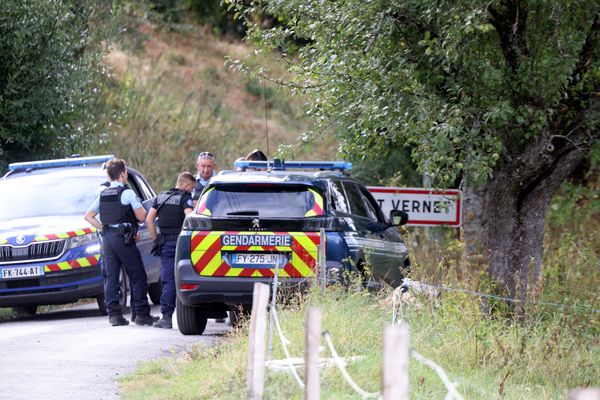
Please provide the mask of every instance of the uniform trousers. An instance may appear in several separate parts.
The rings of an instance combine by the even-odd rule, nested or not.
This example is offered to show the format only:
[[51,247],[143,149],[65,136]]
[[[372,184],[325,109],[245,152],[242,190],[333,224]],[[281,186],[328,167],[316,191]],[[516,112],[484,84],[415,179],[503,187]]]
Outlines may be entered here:
[[142,316],[149,315],[150,311],[147,296],[148,286],[146,273],[140,253],[135,243],[129,244],[125,244],[124,237],[118,233],[116,229],[105,229],[102,236],[103,263],[106,276],[104,283],[105,300],[109,316],[123,314],[119,302],[120,293],[119,286],[119,277],[121,268],[124,268],[127,275],[131,282],[132,294],[132,306],[133,310],[137,316]]
[[175,255],[177,240],[175,239],[167,239],[162,247],[161,256],[161,262],[160,275],[163,286],[162,292],[160,300],[161,306],[161,313],[164,315],[172,315],[175,309],[176,293],[174,270]]

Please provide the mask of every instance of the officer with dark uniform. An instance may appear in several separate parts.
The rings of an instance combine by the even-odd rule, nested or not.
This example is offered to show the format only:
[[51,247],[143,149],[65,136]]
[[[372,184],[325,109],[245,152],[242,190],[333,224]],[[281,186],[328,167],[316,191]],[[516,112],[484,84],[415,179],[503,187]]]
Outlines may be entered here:
[[[119,159],[112,159],[106,163],[106,169],[110,182],[109,187],[103,190],[85,214],[84,218],[102,234],[102,250],[105,278],[104,284],[105,300],[109,317],[109,321],[113,326],[128,325],[129,321],[123,317],[119,301],[119,279],[121,268],[124,268],[132,284],[133,307],[136,315],[135,323],[139,325],[152,325],[157,319],[150,315],[150,309],[147,298],[148,282],[141,256],[135,242],[138,221],[143,222],[146,217],[146,213],[134,191],[126,187],[128,179],[127,168],[124,161]],[[100,212],[101,222],[95,218]]]
[[[175,253],[177,241],[185,216],[192,211],[192,200],[191,193],[196,183],[194,176],[188,172],[183,172],[178,176],[176,186],[159,194],[149,211],[146,220],[149,233],[155,241],[153,253],[161,257],[160,277],[163,284],[163,291],[160,299],[162,318],[153,325],[158,328],[172,328],[172,315],[175,309],[176,291],[174,272]],[[160,233],[157,235],[154,221],[157,216]]]

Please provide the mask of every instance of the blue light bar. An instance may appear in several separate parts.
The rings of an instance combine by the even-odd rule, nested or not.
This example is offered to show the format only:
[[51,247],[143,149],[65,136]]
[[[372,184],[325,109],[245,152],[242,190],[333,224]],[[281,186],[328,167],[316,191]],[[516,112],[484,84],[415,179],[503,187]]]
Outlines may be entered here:
[[337,161],[286,161],[275,159],[271,161],[236,161],[233,165],[237,168],[244,170],[248,168],[268,169],[275,170],[300,169],[336,170],[345,171],[351,170],[353,164],[349,162]]
[[26,162],[13,163],[9,164],[8,169],[11,171],[33,169],[38,169],[58,167],[81,166],[92,164],[100,164],[114,158],[114,155],[105,155],[101,156],[81,157],[49,160]]

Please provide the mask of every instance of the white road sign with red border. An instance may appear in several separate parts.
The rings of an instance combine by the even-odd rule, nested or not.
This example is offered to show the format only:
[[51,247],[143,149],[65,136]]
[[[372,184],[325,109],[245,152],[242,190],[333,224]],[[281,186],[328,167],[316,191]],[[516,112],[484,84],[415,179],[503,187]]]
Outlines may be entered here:
[[444,225],[456,227],[460,226],[462,221],[461,190],[446,190],[440,191],[418,188],[379,187],[369,186],[368,190],[378,202],[384,214],[388,217],[391,210],[399,210],[407,212],[409,216],[408,226],[437,226]]

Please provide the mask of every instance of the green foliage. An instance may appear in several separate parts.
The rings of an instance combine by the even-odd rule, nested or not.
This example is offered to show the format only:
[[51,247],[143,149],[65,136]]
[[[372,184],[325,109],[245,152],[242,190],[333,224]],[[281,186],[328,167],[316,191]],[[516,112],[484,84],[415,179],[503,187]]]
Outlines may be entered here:
[[394,186],[403,187],[421,187],[422,183],[422,178],[416,171],[416,167],[412,161],[410,149],[403,147],[399,147],[389,151],[387,155],[383,155],[376,159],[363,159],[355,157],[351,159],[353,163],[352,175],[358,179],[370,185]]
[[107,38],[108,28],[101,19],[106,11],[90,2],[81,2],[81,8],[74,8],[74,2],[54,0],[32,0],[22,1],[10,0],[0,2],[0,171],[10,162],[69,155],[82,149],[88,141],[89,133],[98,130],[93,112],[98,89],[94,82],[99,72],[95,67],[102,52],[100,41]]
[[[368,2],[357,0],[326,2],[318,0],[253,0],[249,6],[242,0],[226,1],[248,24],[248,40],[260,46],[263,51],[282,50],[284,59],[294,76],[289,83],[292,92],[302,92],[310,97],[306,112],[317,124],[313,136],[334,125],[342,141],[342,151],[358,158],[378,158],[406,145],[412,146],[415,161],[422,172],[430,172],[436,185],[451,185],[459,175],[474,183],[486,182],[498,160],[508,162],[523,150],[530,139],[549,127],[576,61],[598,6],[585,0],[552,2],[537,0],[527,2],[528,12],[526,38],[528,52],[526,60],[514,71],[505,59],[498,34],[491,23],[490,8],[503,9],[507,3],[498,1],[482,2],[473,0],[457,2],[387,0]],[[580,86],[591,86],[600,69],[599,61],[595,57]],[[281,24],[266,29],[256,22],[256,16],[267,13],[277,16]],[[308,43],[298,51],[296,58],[286,57],[287,45],[300,37]]]

